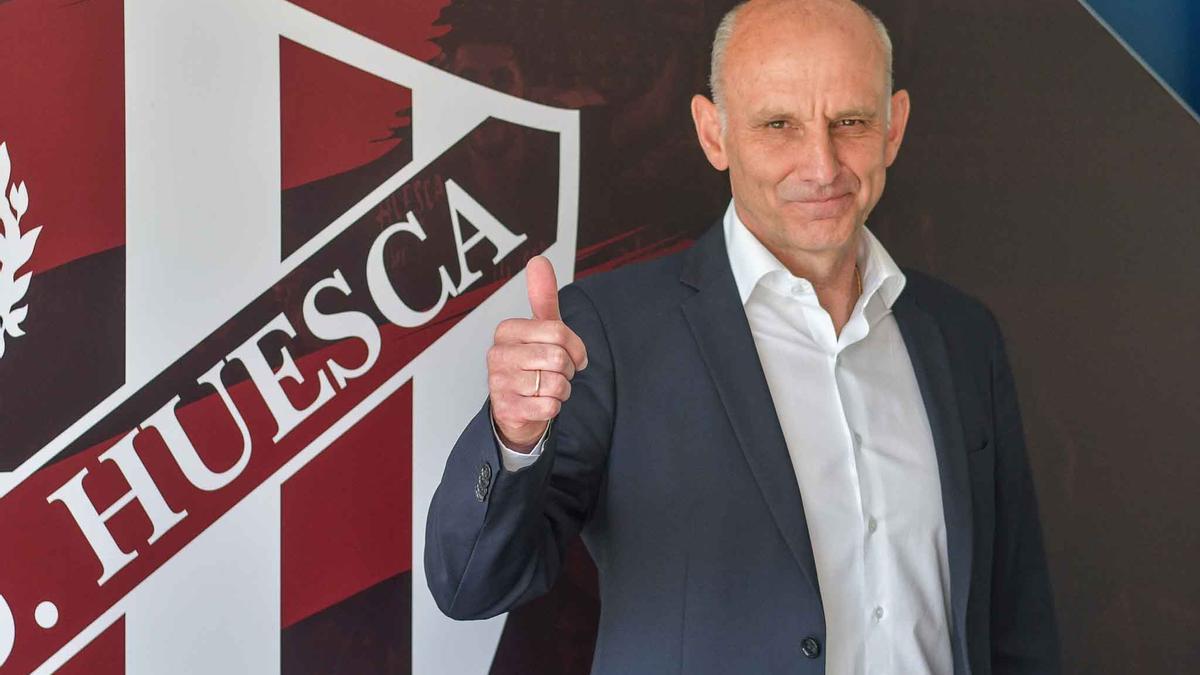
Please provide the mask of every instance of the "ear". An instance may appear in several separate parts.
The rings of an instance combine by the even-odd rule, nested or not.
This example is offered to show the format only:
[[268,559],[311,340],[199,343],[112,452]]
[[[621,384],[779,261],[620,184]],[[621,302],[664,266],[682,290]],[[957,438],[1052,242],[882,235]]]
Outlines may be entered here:
[[890,102],[891,117],[886,136],[885,159],[885,166],[890,167],[894,162],[898,154],[904,135],[910,112],[910,98],[907,90],[899,90],[892,95]]
[[719,112],[715,104],[707,98],[701,95],[695,95],[691,102],[691,111],[699,142],[708,160],[717,170],[722,171],[728,168],[729,164],[725,151],[723,142]]

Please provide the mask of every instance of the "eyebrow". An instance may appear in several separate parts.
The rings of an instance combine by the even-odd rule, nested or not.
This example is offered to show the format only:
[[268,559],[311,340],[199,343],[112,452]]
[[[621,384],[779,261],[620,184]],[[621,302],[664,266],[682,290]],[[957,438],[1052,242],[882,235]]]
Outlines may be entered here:
[[756,112],[752,117],[753,120],[761,122],[779,119],[790,120],[795,119],[794,115],[781,109],[768,108]]
[[878,116],[876,110],[865,108],[852,108],[835,112],[831,119],[859,118],[870,119],[874,119]]
[[[869,108],[849,108],[836,111],[829,119],[835,120],[849,118],[859,118],[873,120],[879,118],[876,110]],[[796,120],[794,115],[782,109],[766,108],[755,113],[751,118],[755,123],[761,123],[773,120]]]

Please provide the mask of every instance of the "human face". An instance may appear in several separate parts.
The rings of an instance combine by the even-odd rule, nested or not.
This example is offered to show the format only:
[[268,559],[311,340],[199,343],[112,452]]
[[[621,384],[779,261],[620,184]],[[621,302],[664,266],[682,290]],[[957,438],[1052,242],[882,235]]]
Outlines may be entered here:
[[755,12],[752,4],[739,19],[726,51],[723,71],[725,124],[714,105],[702,96],[693,101],[693,113],[701,143],[711,163],[720,170],[728,168],[735,205],[744,224],[781,260],[852,255],[858,226],[863,224],[883,192],[886,169],[896,157],[907,120],[908,93],[887,94],[884,56],[870,20],[853,6],[825,12]]
[[[466,43],[456,49],[452,63],[453,72],[480,85],[519,97],[525,95],[525,83],[521,69],[517,65],[515,53],[510,46],[490,43]],[[514,125],[486,125],[470,136],[469,145],[474,152],[487,157],[500,157],[513,146],[519,133]]]
[[467,43],[458,47],[455,51],[452,63],[453,72],[480,85],[516,96],[522,96],[524,92],[524,80],[521,72],[516,63],[515,54],[511,46],[491,43]]

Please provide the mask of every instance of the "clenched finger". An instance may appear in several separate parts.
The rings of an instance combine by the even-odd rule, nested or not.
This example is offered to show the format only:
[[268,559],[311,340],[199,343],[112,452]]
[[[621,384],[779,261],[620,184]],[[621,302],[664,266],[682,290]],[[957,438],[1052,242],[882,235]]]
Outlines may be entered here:
[[564,402],[569,398],[571,391],[571,383],[564,375],[558,372],[546,370],[537,370],[533,371],[519,371],[517,379],[523,384],[519,385],[518,393],[527,392],[529,397],[550,397]]
[[489,352],[489,371],[507,370],[532,371],[540,370],[560,373],[568,379],[573,378],[576,371],[573,360],[564,348],[553,344],[533,343],[535,344],[514,344],[496,345]]
[[500,419],[511,420],[522,423],[552,420],[561,410],[562,401],[549,396],[541,396],[533,397],[510,393],[506,395],[502,395],[493,400],[493,413],[499,423]]
[[587,364],[586,348],[580,337],[564,323],[556,320],[518,319],[506,319],[497,326],[494,338],[495,344],[510,343],[541,343],[558,345],[565,349],[570,356],[577,370],[583,370]]

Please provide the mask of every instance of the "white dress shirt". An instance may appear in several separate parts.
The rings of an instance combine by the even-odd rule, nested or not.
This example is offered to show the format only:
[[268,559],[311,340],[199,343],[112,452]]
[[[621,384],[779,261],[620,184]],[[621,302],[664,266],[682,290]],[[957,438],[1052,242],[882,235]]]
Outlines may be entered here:
[[[938,465],[928,419],[904,342],[890,308],[905,286],[905,276],[866,226],[861,229],[858,259],[863,292],[839,336],[808,280],[793,276],[741,222],[731,202],[723,222],[730,263],[796,475],[812,545],[826,621],[825,650],[829,675],[941,675],[953,672],[949,633],[949,575]],[[520,470],[538,459],[542,442],[529,455],[500,446],[506,470]]]

